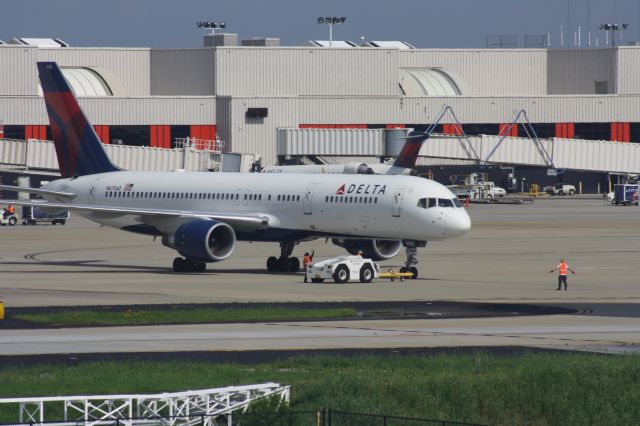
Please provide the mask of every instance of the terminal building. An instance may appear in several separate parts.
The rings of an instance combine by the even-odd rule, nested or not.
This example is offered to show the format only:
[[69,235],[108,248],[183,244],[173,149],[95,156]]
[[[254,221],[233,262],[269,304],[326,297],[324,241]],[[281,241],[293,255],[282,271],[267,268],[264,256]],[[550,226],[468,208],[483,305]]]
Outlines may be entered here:
[[[348,129],[423,128],[435,120],[445,104],[451,106],[462,126],[442,122],[435,131],[447,134],[501,134],[517,110],[524,109],[538,136],[615,141],[622,143],[640,143],[640,46],[562,49],[418,49],[404,42],[335,43],[310,42],[300,47],[281,47],[277,39],[253,39],[238,41],[234,34],[205,35],[205,47],[172,49],[142,48],[82,48],[69,46],[61,40],[17,39],[0,43],[0,138],[21,139],[51,139],[36,67],[38,61],[57,61],[103,143],[170,148],[178,137],[225,140],[225,152],[259,154],[263,165],[274,165],[287,160],[278,149],[278,129]],[[518,137],[518,127],[512,128],[509,135]]]

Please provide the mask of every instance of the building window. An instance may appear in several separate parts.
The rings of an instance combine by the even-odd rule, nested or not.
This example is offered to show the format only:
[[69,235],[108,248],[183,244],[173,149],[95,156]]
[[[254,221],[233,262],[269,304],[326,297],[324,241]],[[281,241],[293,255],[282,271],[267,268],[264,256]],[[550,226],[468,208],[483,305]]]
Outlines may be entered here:
[[597,94],[607,94],[609,93],[608,88],[608,81],[595,81],[594,84],[594,93]]

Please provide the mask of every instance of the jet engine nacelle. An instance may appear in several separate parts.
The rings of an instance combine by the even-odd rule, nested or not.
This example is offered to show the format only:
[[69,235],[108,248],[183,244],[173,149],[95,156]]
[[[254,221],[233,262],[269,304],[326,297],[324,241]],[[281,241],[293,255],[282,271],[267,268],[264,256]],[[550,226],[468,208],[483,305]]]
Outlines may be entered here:
[[235,232],[228,224],[211,220],[193,220],[178,227],[172,239],[163,237],[163,244],[175,249],[183,256],[194,261],[205,262],[216,262],[224,260],[231,255],[235,247],[236,239]]
[[375,261],[387,260],[397,255],[400,251],[402,247],[402,241],[398,240],[377,240],[355,239],[333,239],[332,242],[337,245],[346,249],[350,253],[355,255],[359,250],[363,250],[363,256],[371,259]]
[[374,172],[371,167],[366,164],[362,163],[348,163],[344,165],[344,169],[343,174],[373,174]]

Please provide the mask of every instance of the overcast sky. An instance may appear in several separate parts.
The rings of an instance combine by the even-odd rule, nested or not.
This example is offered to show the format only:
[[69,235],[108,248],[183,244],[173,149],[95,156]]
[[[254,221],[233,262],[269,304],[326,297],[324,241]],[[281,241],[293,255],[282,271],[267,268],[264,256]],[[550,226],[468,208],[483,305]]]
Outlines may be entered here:
[[588,14],[591,22],[592,42],[597,37],[603,40],[604,36],[597,26],[601,23],[626,23],[630,26],[623,34],[623,42],[640,39],[640,0],[323,0],[319,1],[297,0],[231,0],[225,1],[203,0],[0,0],[0,40],[7,41],[14,37],[59,37],[74,46],[128,47],[201,47],[203,31],[194,25],[198,20],[225,21],[228,32],[238,34],[239,39],[254,37],[280,37],[282,45],[299,45],[308,39],[328,40],[328,27],[317,24],[317,16],[347,16],[347,23],[334,27],[334,40],[400,40],[406,41],[420,48],[455,47],[485,47],[486,35],[517,35],[550,33],[551,47],[559,47],[561,24],[565,32],[565,44],[574,42],[573,33],[582,27],[582,44],[586,45]]

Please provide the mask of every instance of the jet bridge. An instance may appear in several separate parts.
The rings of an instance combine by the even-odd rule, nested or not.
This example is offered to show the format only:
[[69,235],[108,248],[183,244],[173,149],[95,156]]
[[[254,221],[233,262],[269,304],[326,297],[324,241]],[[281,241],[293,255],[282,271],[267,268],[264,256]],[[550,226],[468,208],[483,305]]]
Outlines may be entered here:
[[[435,133],[437,126],[444,122],[455,123],[459,129],[463,128],[450,106],[445,106],[436,119],[422,132],[417,133],[429,138],[422,146],[419,155],[425,157],[470,162],[482,166],[489,164],[503,164],[545,167],[551,169],[567,169],[598,172],[625,173],[640,173],[640,143],[624,143],[620,142],[554,138],[539,139],[524,110],[515,112],[513,120],[504,128],[503,134],[509,134],[513,126],[522,126],[527,137],[519,137],[488,135],[469,136],[463,133],[459,135],[447,135]],[[388,157],[389,134],[381,129],[314,129],[282,128],[278,130],[278,155],[287,158],[307,156],[378,157]],[[406,137],[393,133],[393,137],[406,140]]]

